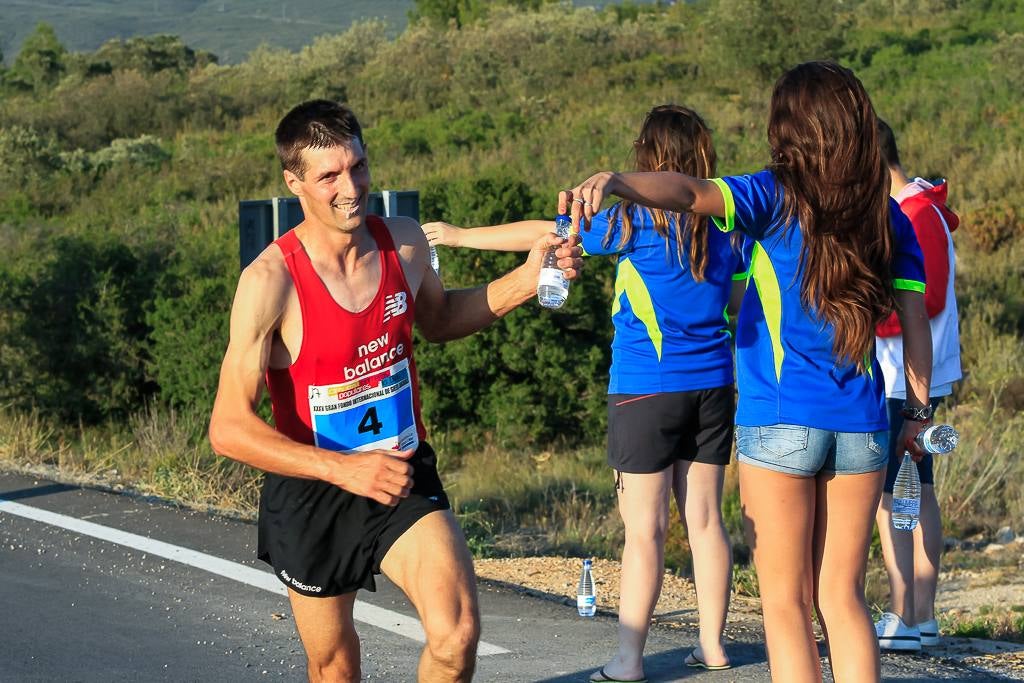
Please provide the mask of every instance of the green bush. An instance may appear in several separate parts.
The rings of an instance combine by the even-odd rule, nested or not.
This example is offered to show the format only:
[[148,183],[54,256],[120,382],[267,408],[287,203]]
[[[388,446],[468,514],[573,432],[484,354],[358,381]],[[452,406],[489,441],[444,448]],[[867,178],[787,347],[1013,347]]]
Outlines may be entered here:
[[7,270],[2,279],[3,309],[10,328],[3,342],[2,373],[8,380],[0,391],[0,400],[27,410],[37,408],[61,421],[92,423],[139,409],[157,387],[146,380],[144,344],[149,331],[144,313],[158,270],[154,254],[136,254],[115,240],[99,238],[92,240],[62,236],[35,244],[38,261]]

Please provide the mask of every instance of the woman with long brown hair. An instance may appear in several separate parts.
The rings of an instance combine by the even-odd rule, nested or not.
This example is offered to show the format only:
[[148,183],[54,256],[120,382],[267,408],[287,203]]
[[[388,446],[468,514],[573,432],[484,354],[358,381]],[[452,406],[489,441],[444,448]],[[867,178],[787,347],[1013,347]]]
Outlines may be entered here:
[[880,671],[877,643],[863,591],[868,544],[886,466],[887,421],[881,372],[873,356],[874,326],[896,308],[904,331],[908,406],[899,441],[919,459],[921,452],[912,441],[927,419],[931,345],[923,300],[924,282],[922,257],[908,220],[888,198],[889,175],[879,153],[874,106],[854,73],[831,62],[809,62],[791,69],[778,80],[772,96],[768,134],[772,157],[767,168],[755,174],[705,180],[678,173],[599,173],[571,190],[575,221],[591,219],[606,195],[616,195],[649,206],[713,217],[722,230],[738,229],[754,241],[750,281],[741,306],[736,339],[739,399],[736,435],[743,514],[759,580],[769,661],[775,681],[820,681],[822,675],[809,613],[814,603],[826,640],[835,681],[879,681]]
[[[730,335],[724,315],[735,280],[747,277],[742,255],[731,236],[709,228],[705,217],[649,209],[627,200],[593,216],[590,231],[581,236],[588,255],[613,255],[617,262],[612,318],[615,329],[608,395],[608,462],[615,471],[619,510],[625,529],[620,590],[618,652],[590,678],[595,681],[644,681],[643,652],[664,572],[664,548],[669,520],[669,498],[674,495],[688,533],[699,609],[700,643],[684,661],[689,666],[722,670],[730,666],[722,641],[730,590],[731,552],[721,513],[724,469],[730,458],[734,407],[733,366]],[[638,171],[674,171],[708,179],[716,173],[716,158],[709,127],[693,110],[677,105],[661,105],[648,112],[634,146],[635,166]],[[508,225],[463,229],[439,222],[422,226],[431,243],[503,250],[527,249],[540,235],[553,229],[552,221],[526,221]],[[566,213],[567,197],[562,196],[560,209]]]

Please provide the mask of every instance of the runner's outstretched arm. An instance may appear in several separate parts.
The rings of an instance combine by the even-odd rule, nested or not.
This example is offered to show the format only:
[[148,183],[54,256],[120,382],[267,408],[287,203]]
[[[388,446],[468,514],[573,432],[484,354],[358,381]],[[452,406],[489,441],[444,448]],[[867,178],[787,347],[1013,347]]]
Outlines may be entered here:
[[232,307],[229,344],[223,360],[209,431],[209,438],[215,452],[264,471],[295,477],[327,481],[353,493],[390,505],[407,496],[412,484],[412,468],[406,461],[414,451],[371,451],[355,454],[343,454],[296,442],[271,427],[255,412],[264,388],[273,337],[279,326],[290,291],[290,282],[283,261],[276,263],[269,250],[242,272]]

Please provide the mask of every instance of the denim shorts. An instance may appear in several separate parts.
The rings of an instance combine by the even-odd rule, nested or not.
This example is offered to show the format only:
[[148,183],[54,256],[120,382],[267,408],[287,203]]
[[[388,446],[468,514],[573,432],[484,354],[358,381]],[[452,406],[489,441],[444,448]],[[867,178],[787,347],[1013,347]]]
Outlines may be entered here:
[[883,469],[888,461],[888,431],[868,432],[839,432],[788,424],[778,424],[767,426],[736,426],[737,461],[781,472],[801,476],[813,476],[819,473],[854,474],[873,472]]

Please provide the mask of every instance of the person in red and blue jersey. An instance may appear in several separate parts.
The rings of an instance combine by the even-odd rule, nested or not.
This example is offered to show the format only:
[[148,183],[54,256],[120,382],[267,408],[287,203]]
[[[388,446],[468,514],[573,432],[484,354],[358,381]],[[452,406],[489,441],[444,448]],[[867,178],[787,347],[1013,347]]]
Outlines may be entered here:
[[[822,672],[810,616],[813,603],[824,631],[835,681],[880,681],[879,649],[863,590],[868,547],[887,462],[888,421],[885,409],[883,377],[874,355],[874,326],[896,309],[903,329],[908,407],[926,407],[931,366],[931,341],[924,305],[924,273],[921,253],[910,224],[888,194],[889,176],[878,147],[875,110],[861,83],[851,71],[831,62],[808,62],[782,74],[773,91],[768,128],[771,162],[761,173],[705,180],[678,173],[598,173],[569,191],[574,201],[573,224],[593,218],[607,194],[650,206],[714,217],[721,229],[738,230],[754,241],[750,278],[740,310],[736,339],[738,401],[736,440],[744,521],[758,576],[770,668],[774,681],[821,681]],[[923,454],[913,440],[922,428],[921,422],[905,420],[898,439],[918,460]]]
[[[615,257],[616,271],[611,314],[614,332],[608,394],[608,462],[615,472],[618,507],[625,529],[620,589],[618,652],[590,678],[594,681],[644,680],[643,651],[662,584],[670,497],[674,497],[687,531],[699,608],[699,644],[682,662],[692,668],[725,669],[731,665],[722,641],[731,585],[731,551],[721,512],[724,470],[731,457],[734,402],[734,366],[727,310],[733,291],[742,294],[746,273],[741,240],[710,228],[707,218],[663,211],[624,201],[593,216],[589,230],[581,235],[585,255]],[[696,112],[676,104],[655,106],[645,118],[633,147],[637,170],[677,170],[707,178],[715,174],[716,156],[709,127]],[[423,224],[431,243],[487,249],[512,250],[527,248],[539,235],[554,229],[551,221],[536,220],[464,230],[443,222]],[[561,196],[560,212],[567,213],[567,196]]]

